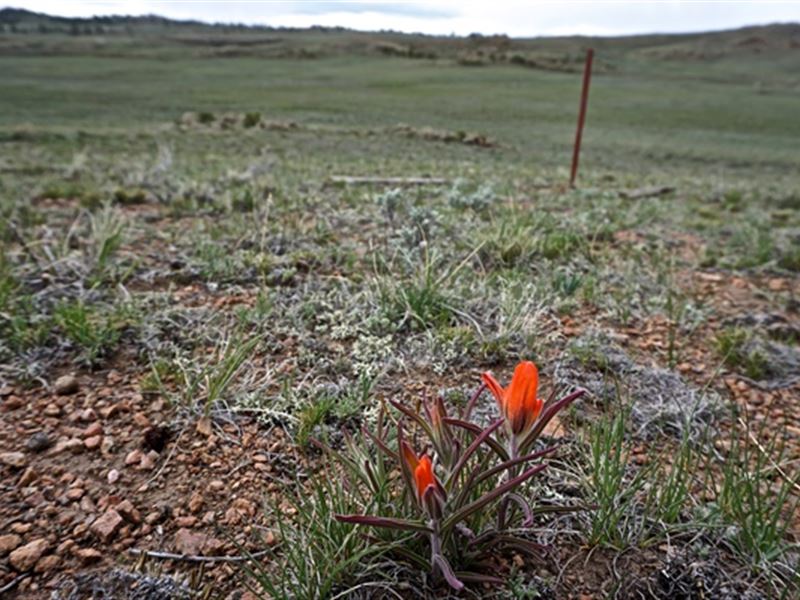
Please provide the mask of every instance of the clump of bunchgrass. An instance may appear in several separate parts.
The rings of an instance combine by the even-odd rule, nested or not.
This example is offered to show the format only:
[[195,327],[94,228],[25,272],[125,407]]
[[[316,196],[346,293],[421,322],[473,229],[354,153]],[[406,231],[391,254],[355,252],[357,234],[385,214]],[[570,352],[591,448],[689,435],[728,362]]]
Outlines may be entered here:
[[[296,494],[285,494],[284,504],[275,499],[266,506],[267,516],[278,524],[273,536],[278,542],[267,550],[271,560],[262,562],[250,553],[243,569],[248,577],[246,584],[256,595],[283,600],[302,598],[316,599],[331,598],[337,592],[347,594],[340,589],[348,583],[368,581],[372,587],[383,586],[391,589],[391,581],[382,564],[377,559],[393,545],[381,539],[367,540],[349,525],[338,520],[335,515],[356,510],[366,502],[379,511],[391,504],[391,499],[386,493],[368,498],[359,496],[357,488],[334,471],[316,473],[306,485],[296,482]],[[383,465],[381,456],[371,456],[372,474],[379,489],[389,490],[389,469]],[[287,510],[293,515],[290,520],[286,518]]]
[[[169,359],[161,358],[153,361],[147,381],[148,391],[159,391],[166,394],[173,402],[191,407],[202,406],[203,417],[208,417],[217,403],[226,399],[237,379],[241,374],[247,361],[251,358],[260,340],[258,337],[243,338],[242,333],[234,332],[217,341],[216,345],[204,357],[196,356],[191,359],[177,352]],[[167,392],[167,383],[174,384],[176,391],[172,393]]]
[[752,333],[742,328],[728,328],[719,333],[715,341],[717,350],[726,365],[733,369],[739,370],[752,379],[760,379],[765,376],[768,370],[767,356],[758,348],[754,348],[750,343],[753,337]]
[[117,344],[121,336],[120,323],[110,315],[104,314],[82,301],[60,303],[54,310],[54,320],[63,334],[76,346],[81,350],[77,361],[88,366],[96,366],[102,358],[106,357]]
[[[800,557],[800,544],[791,542],[788,536],[800,502],[800,474],[791,467],[791,449],[787,447],[782,429],[768,431],[766,423],[756,427],[738,417],[724,443],[727,448],[718,466],[721,471],[720,478],[708,482],[715,497],[713,514],[727,527],[724,531],[725,541],[756,571],[766,572],[781,579],[790,581],[794,575],[792,563]],[[716,465],[708,464],[707,471],[716,470]]]
[[588,542],[593,545],[607,545],[621,550],[638,538],[641,532],[642,522],[636,507],[637,498],[647,484],[646,471],[640,470],[632,473],[630,469],[631,445],[625,440],[626,422],[629,416],[629,410],[625,409],[614,412],[613,417],[598,420],[590,427],[590,460],[587,484],[590,498],[594,504],[588,532]]

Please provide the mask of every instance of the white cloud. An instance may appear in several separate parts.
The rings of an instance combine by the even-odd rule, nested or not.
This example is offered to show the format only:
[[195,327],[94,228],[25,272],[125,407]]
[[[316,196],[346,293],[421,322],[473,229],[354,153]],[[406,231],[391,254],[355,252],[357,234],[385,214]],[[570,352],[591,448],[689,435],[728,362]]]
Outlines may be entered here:
[[389,29],[437,34],[504,33],[514,36],[559,35],[618,35],[659,32],[681,32],[733,28],[746,25],[800,20],[800,1],[763,0],[759,1],[669,0],[567,0],[495,1],[491,2],[431,0],[426,2],[393,2],[313,1],[307,2],[240,0],[219,1],[199,0],[155,0],[76,2],[53,0],[18,0],[14,6],[64,16],[89,16],[97,14],[158,14],[172,18],[201,20],[211,22],[235,22],[300,27],[315,25],[340,26],[366,30]]

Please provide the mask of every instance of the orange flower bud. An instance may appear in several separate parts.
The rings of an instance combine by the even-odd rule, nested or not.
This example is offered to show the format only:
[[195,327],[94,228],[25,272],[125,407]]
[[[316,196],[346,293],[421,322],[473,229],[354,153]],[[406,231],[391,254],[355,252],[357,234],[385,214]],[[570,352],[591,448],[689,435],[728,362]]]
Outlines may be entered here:
[[418,463],[414,471],[416,489],[419,500],[421,501],[427,489],[431,486],[436,487],[436,480],[433,471],[431,459],[426,455],[419,458]]
[[538,417],[542,409],[543,403],[541,399],[537,398],[538,378],[538,370],[535,364],[529,361],[523,361],[518,364],[514,372],[510,385],[505,390],[489,372],[482,374],[481,378],[495,397],[501,413],[510,429],[515,435],[520,435],[528,431]]

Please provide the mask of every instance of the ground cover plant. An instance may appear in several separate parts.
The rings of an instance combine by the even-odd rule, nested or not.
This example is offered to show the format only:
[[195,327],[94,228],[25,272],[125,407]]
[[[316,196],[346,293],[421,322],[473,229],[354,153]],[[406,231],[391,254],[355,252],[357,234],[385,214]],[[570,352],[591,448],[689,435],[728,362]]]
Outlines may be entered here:
[[599,64],[592,90],[578,187],[565,186],[579,82],[572,66],[586,40],[522,40],[441,38],[328,31],[228,30],[145,22],[61,22],[0,12],[0,588],[11,597],[78,597],[145,589],[155,597],[408,598],[450,597],[791,598],[798,594],[800,323],[798,312],[797,54],[793,26],[686,36],[594,40]]

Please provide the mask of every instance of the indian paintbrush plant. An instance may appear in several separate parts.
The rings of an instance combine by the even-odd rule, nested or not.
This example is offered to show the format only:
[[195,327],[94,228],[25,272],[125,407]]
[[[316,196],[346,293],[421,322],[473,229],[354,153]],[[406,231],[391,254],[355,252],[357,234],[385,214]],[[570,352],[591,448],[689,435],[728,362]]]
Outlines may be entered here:
[[[481,573],[493,551],[509,549],[540,557],[547,548],[523,537],[538,513],[570,511],[576,508],[547,505],[533,507],[520,491],[521,486],[547,467],[544,459],[555,451],[555,447],[533,450],[537,440],[553,417],[583,394],[582,389],[558,399],[552,393],[546,402],[538,396],[538,370],[534,363],[525,360],[517,365],[510,384],[505,388],[488,372],[481,375],[482,383],[458,416],[451,416],[441,396],[432,402],[424,398],[416,410],[395,401],[389,401],[399,414],[387,424],[387,411],[382,409],[374,432],[363,429],[365,439],[371,440],[380,456],[372,459],[349,438],[349,453],[340,453],[325,447],[342,465],[350,487],[368,487],[380,502],[368,502],[365,507],[381,505],[386,513],[337,515],[340,522],[407,532],[398,554],[459,590],[468,582],[503,583],[501,579]],[[502,416],[483,429],[469,420],[480,396],[487,390],[495,397]],[[400,489],[387,492],[386,486],[396,484],[398,477],[386,478],[376,473],[375,465],[384,471],[386,458],[398,467],[403,484]],[[468,569],[456,571],[452,565]]]

